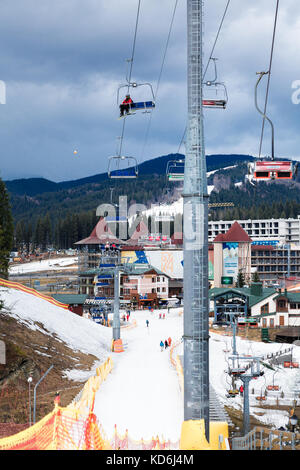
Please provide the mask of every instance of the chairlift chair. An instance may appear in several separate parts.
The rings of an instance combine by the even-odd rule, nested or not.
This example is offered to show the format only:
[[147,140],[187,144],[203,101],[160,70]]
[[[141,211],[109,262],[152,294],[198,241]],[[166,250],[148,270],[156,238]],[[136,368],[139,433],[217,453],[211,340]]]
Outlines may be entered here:
[[119,117],[122,118],[128,115],[136,114],[137,111],[141,111],[144,113],[150,113],[155,107],[155,99],[153,89],[151,83],[143,83],[139,84],[135,82],[129,82],[131,83],[124,84],[119,86],[117,94],[117,103],[119,108],[122,103],[120,97],[120,89],[127,88],[129,95],[129,87],[136,88],[140,86],[147,86],[150,90],[150,95],[151,99],[142,101],[134,102],[129,105],[129,112],[124,114],[124,116]]
[[260,115],[269,122],[271,129],[271,157],[248,163],[248,173],[245,178],[253,185],[261,181],[274,181],[293,180],[297,173],[298,163],[295,164],[291,161],[287,161],[275,159],[274,144],[274,125],[268,116],[258,107],[257,98],[257,88],[263,76],[270,72],[258,72],[259,77],[255,86],[255,106]]
[[[112,179],[133,179],[138,177],[138,166],[136,158],[132,157],[124,156],[113,156],[109,158],[108,171],[108,177]],[[127,162],[127,166],[121,166],[122,162]]]
[[184,179],[184,160],[169,160],[167,166],[167,170],[166,172],[168,181],[183,181]]
[[261,161],[251,162],[248,165],[248,174],[247,178],[252,185],[261,181],[274,181],[293,180],[297,170],[297,163],[295,166],[292,161],[266,160],[259,160]]
[[204,82],[204,97],[202,103],[203,108],[218,109],[226,109],[228,98],[227,90],[225,84],[217,81],[217,75],[216,58],[211,57],[210,60],[212,60],[214,64],[214,70],[215,74],[214,79]]

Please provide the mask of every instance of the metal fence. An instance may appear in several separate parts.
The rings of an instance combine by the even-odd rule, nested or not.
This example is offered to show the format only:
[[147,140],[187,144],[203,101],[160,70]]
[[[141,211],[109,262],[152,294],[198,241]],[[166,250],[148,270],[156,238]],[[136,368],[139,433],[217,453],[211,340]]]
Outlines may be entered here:
[[267,429],[260,427],[256,427],[244,437],[234,438],[232,440],[231,446],[232,450],[300,450],[300,434],[286,431],[272,430]]

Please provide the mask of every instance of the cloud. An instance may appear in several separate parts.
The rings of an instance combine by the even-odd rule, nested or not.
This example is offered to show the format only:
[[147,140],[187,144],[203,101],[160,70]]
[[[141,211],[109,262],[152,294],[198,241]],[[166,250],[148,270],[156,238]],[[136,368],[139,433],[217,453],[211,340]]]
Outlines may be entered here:
[[[119,86],[126,83],[126,59],[131,56],[138,0],[76,0],[44,1],[28,0],[7,1],[2,2],[0,35],[1,53],[1,66],[0,79],[5,81],[7,89],[6,105],[0,105],[1,176],[6,179],[18,177],[42,176],[57,181],[82,177],[107,171],[108,157],[117,153],[123,122],[118,120],[117,91]],[[261,128],[261,119],[254,106],[254,88],[257,78],[256,72],[268,69],[275,8],[275,3],[268,0],[232,0],[214,54],[218,59],[218,79],[226,84],[229,99],[226,111],[204,110],[206,153],[252,153],[257,155]],[[123,144],[124,153],[135,156],[140,161],[178,150],[187,119],[186,58],[186,1],[181,1],[178,6],[157,97],[156,108],[152,115],[138,113],[126,120]],[[269,98],[268,114],[275,125],[275,148],[278,156],[299,158],[298,128],[300,106],[292,103],[292,82],[300,79],[298,45],[300,14],[298,0],[287,0],[280,4]],[[175,0],[154,0],[150,2],[142,1],[132,73],[132,78],[139,83],[150,82],[156,90]],[[218,0],[204,3],[204,66],[211,49],[227,0]],[[270,130],[266,124],[263,153],[270,154]],[[263,105],[266,82],[266,77],[260,85],[259,102]],[[140,98],[150,91],[146,88],[139,87]],[[207,73],[207,79],[214,75],[211,66]],[[75,148],[79,151],[76,158],[73,153]]]

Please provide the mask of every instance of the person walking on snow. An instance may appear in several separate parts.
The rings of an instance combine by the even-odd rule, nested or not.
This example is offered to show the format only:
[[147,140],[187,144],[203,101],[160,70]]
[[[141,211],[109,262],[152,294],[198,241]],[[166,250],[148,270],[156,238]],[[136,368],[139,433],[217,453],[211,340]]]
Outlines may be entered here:
[[169,336],[168,341],[169,348],[171,345],[171,339]]
[[164,344],[162,340],[160,343],[161,350],[162,352],[164,348]]
[[146,321],[146,325],[148,328],[149,325],[149,321],[147,319]]
[[167,349],[168,345],[168,341],[166,339],[164,345],[165,343],[165,349]]

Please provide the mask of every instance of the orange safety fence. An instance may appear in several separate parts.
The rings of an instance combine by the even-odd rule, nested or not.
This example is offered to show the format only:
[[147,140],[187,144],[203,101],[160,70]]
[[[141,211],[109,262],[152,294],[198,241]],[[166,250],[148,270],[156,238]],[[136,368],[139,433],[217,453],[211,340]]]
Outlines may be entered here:
[[110,357],[96,369],[96,375],[89,378],[79,395],[70,405],[64,408],[55,403],[55,409],[41,420],[29,428],[15,435],[0,439],[0,450],[74,450],[93,449],[98,450],[107,449],[111,449],[109,442],[105,437],[104,433],[93,412],[94,407],[95,395],[101,384],[105,380],[112,369],[113,363]]
[[55,299],[49,296],[42,294],[34,289],[28,287],[16,282],[9,281],[5,279],[0,278],[0,286],[8,287],[11,288],[25,292],[47,301],[56,306],[66,309],[70,308],[69,307],[68,305],[55,300]]
[[[95,396],[100,387],[101,383],[106,380],[108,374],[112,371],[113,365],[112,359],[110,357],[96,369],[96,375],[89,378],[82,390],[69,406],[64,408],[59,406],[58,402],[56,401],[54,410],[37,423],[15,435],[0,439],[0,450],[166,450],[179,449],[180,441],[172,442],[163,438],[153,437],[149,440],[134,440],[128,435],[128,431],[123,435],[119,434],[116,425],[113,437],[108,439],[98,419],[94,413]],[[173,351],[176,346],[175,343],[171,350]]]
[[117,430],[117,426],[115,425],[114,435],[110,442],[111,448],[115,450],[174,450],[179,449],[179,439],[176,443],[169,440],[165,441],[164,438],[159,439],[159,437],[153,437],[149,440],[143,440],[145,439],[138,440],[132,439],[129,435],[127,429],[124,435],[120,435]]
[[184,378],[182,365],[178,353],[175,357],[175,349],[181,344],[181,340],[179,340],[173,344],[170,349],[170,359],[171,363],[176,370],[176,371],[178,375],[179,382],[182,393],[183,393],[184,387]]
[[135,319],[134,318],[133,322],[126,325],[122,325],[121,328],[124,329],[131,329],[136,327],[137,325],[137,323]]

